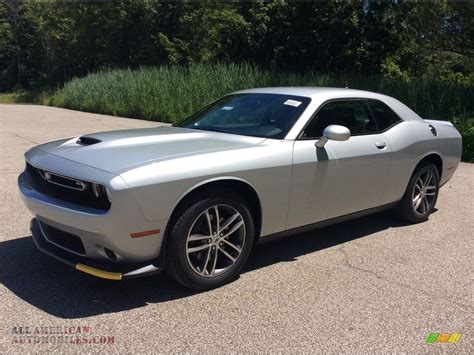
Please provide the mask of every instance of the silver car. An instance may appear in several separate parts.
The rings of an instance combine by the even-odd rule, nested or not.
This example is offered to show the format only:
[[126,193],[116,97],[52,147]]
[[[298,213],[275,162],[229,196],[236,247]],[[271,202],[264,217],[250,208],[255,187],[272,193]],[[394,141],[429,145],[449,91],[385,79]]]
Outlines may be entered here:
[[452,177],[459,163],[462,147],[460,135],[450,122],[423,119],[395,98],[371,92],[335,88],[281,87],[245,90],[223,96],[177,126],[95,133],[42,144],[26,152],[26,169],[19,177],[19,186],[25,203],[34,216],[31,225],[33,239],[40,250],[86,273],[108,279],[118,280],[157,273],[162,269],[186,287],[202,290],[224,285],[238,275],[257,241],[295,233],[388,208],[395,208],[405,220],[415,223],[425,221],[434,209],[440,187]]

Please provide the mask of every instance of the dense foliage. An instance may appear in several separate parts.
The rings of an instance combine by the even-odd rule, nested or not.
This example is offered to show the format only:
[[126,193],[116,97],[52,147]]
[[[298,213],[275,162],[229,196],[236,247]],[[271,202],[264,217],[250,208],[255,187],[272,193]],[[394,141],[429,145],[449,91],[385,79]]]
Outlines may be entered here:
[[474,5],[470,2],[351,1],[347,2],[218,2],[212,1],[190,2],[123,1],[106,2],[34,1],[2,0],[0,4],[0,89],[55,87],[76,76],[82,76],[102,68],[130,68],[168,64],[188,65],[194,63],[230,62],[234,63],[249,62],[266,69],[302,72],[347,73],[381,74],[386,77],[405,78],[419,77],[468,83],[473,82]]

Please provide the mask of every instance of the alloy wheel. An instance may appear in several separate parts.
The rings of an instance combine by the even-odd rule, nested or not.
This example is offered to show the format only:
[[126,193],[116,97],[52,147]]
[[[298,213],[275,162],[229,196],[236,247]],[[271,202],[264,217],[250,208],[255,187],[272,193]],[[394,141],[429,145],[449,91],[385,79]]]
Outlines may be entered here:
[[433,205],[436,194],[437,186],[433,184],[435,180],[433,172],[430,170],[425,170],[418,178],[414,186],[412,197],[413,208],[415,212],[420,215],[425,215],[430,209]]
[[194,221],[189,231],[186,242],[186,254],[188,262],[194,272],[204,277],[215,277],[220,275],[229,270],[238,260],[242,252],[245,241],[246,233],[244,220],[241,214],[234,208],[230,206],[221,204],[211,206],[201,213]]

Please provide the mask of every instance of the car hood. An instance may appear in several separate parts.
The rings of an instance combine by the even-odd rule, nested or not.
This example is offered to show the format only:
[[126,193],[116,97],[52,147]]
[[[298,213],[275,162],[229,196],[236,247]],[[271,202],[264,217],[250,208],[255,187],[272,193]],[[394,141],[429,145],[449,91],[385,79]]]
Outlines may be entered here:
[[157,127],[150,128],[113,131],[89,134],[83,136],[46,143],[35,148],[44,152],[109,172],[123,171],[129,168],[163,160],[167,160],[178,157],[189,156],[215,151],[234,150],[258,144],[266,139],[260,138],[175,127]]

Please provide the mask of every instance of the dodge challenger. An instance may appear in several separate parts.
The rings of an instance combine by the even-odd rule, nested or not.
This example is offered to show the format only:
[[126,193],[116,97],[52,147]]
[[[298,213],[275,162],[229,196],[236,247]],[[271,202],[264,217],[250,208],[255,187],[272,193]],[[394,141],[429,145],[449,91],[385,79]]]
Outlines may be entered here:
[[82,272],[106,279],[118,280],[154,274],[163,270],[187,288],[202,290],[218,287],[237,278],[256,243],[277,236],[293,235],[310,229],[386,209],[393,208],[401,218],[411,223],[426,221],[434,209],[440,188],[452,177],[460,161],[462,145],[460,135],[450,122],[424,119],[395,98],[371,92],[338,88],[280,87],[244,90],[229,94],[213,102],[177,126],[93,133],[42,144],[25,152],[26,166],[18,181],[21,196],[34,217],[30,225],[33,239],[38,249]]

